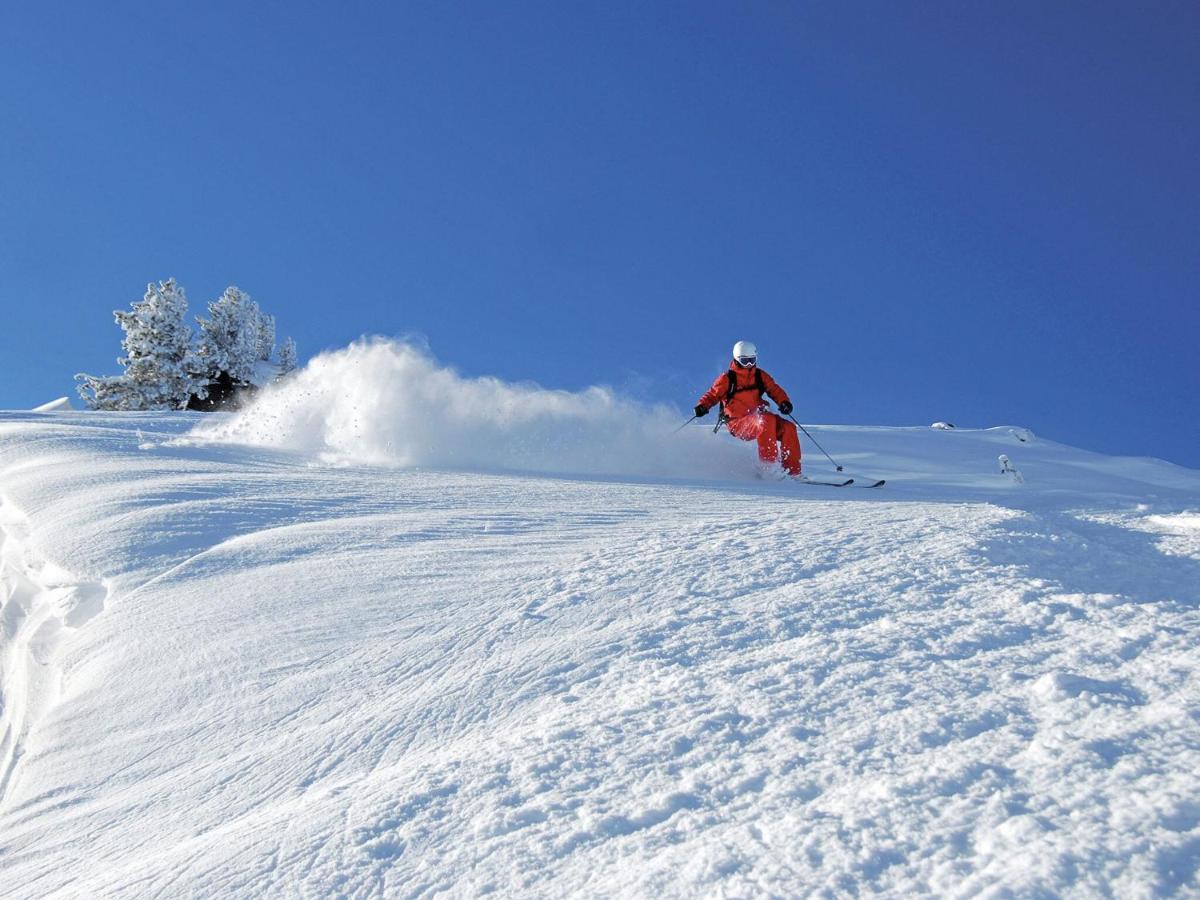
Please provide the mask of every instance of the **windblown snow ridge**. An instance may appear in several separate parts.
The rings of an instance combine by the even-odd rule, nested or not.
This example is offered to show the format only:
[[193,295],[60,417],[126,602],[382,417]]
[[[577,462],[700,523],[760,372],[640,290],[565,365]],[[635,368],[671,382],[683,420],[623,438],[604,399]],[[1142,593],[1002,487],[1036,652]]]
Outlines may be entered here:
[[606,387],[591,387],[579,392],[547,389],[532,383],[512,384],[491,377],[467,378],[437,363],[425,350],[407,342],[369,337],[316,358],[286,381],[268,389],[250,408],[231,418],[194,428],[190,439],[274,447],[334,462],[405,466],[432,466],[625,476],[730,477],[730,446],[692,433],[672,434],[679,423],[679,413],[666,407],[650,407],[622,397]]
[[29,734],[38,720],[57,701],[62,673],[56,663],[57,650],[65,629],[80,628],[103,610],[108,592],[102,584],[81,582],[54,564],[41,559],[28,544],[29,523],[15,507],[0,497],[0,804],[5,800],[16,776]]

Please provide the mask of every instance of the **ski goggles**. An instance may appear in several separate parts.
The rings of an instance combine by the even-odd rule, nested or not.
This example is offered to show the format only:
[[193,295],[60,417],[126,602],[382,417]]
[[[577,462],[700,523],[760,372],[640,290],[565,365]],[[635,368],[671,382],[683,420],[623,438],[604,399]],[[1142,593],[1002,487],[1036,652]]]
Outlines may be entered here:
[[740,366],[747,368],[756,365],[757,356],[742,356],[735,359]]

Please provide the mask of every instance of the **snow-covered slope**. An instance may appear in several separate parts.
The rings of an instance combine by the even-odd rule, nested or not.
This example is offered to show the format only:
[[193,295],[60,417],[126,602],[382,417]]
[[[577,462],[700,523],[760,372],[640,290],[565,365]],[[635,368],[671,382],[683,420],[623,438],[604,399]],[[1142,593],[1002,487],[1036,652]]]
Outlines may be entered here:
[[[350,401],[377,424],[383,402],[346,388],[295,441],[268,422],[271,405],[231,418],[66,412],[0,414],[0,663],[0,896],[246,896],[704,895],[1073,893],[1143,896],[1200,891],[1200,474],[1157,461],[1103,458],[1004,427],[986,431],[824,427],[812,432],[847,468],[890,479],[879,492],[754,482],[750,447],[697,427],[659,443],[639,474],[631,444],[659,427],[655,414],[636,410],[613,440],[573,405],[598,398],[461,382],[456,390],[526,391],[545,408],[510,433],[493,421],[453,469],[428,468],[402,430],[361,434],[376,466],[329,440]],[[531,447],[537,473],[516,473],[519,443],[555,434],[584,458],[590,475],[548,475],[554,448]],[[654,474],[672,453],[689,474],[675,481]],[[998,470],[1001,452],[1023,473],[1023,485]]]

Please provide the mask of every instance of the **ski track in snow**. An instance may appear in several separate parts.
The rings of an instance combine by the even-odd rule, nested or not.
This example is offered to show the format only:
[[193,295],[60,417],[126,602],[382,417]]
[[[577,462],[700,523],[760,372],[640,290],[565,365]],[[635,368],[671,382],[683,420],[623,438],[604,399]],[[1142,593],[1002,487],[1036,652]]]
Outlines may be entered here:
[[[1200,474],[1150,461],[1117,461],[1002,431],[940,434],[922,429],[823,429],[853,463],[890,480],[880,492],[728,483],[666,483],[319,465],[273,450],[174,441],[194,416],[0,414],[3,790],[0,806],[0,896],[450,896],[975,894],[1196,895],[1200,848]],[[1018,487],[993,464],[1003,449],[1026,477]]]

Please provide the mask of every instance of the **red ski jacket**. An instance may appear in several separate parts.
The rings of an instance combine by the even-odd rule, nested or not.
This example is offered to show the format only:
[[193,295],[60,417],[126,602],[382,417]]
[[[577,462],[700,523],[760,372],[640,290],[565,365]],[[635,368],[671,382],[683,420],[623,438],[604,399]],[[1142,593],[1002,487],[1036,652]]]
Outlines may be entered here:
[[700,399],[698,405],[709,409],[720,403],[725,403],[724,415],[735,419],[767,408],[762,399],[764,393],[779,406],[790,401],[788,395],[767,372],[757,367],[744,368],[732,361],[729,371],[718,376],[711,387]]

